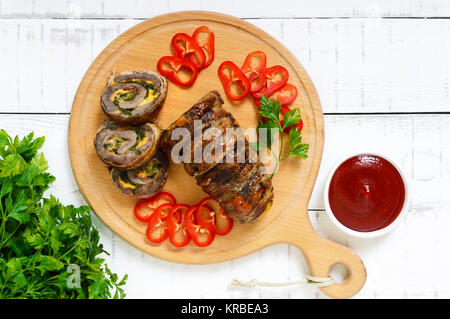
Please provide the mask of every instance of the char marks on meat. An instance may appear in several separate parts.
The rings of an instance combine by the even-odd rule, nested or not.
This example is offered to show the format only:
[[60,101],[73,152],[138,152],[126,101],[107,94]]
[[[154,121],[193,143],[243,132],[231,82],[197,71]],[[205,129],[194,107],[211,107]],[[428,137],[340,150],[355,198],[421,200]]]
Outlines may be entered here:
[[[195,178],[204,191],[216,200],[230,217],[243,223],[254,220],[270,207],[274,196],[270,176],[263,174],[263,166],[259,159],[255,162],[249,162],[249,143],[245,138],[244,154],[238,154],[237,140],[234,134],[232,140],[225,140],[222,144],[222,152],[210,163],[203,161],[199,163],[184,163],[184,167],[187,173]],[[212,91],[207,94],[179,118],[169,126],[162,137],[162,144],[168,154],[179,141],[170,139],[174,128],[186,128],[191,134],[191,160],[193,160],[194,147],[199,147],[203,150],[214,138],[194,144],[194,120],[202,120],[202,133],[209,128],[218,129],[225,134],[227,128],[239,128],[239,125],[232,115],[222,107],[223,99],[217,91]],[[227,155],[234,158],[232,162],[226,160]],[[237,160],[243,156],[244,162]]]

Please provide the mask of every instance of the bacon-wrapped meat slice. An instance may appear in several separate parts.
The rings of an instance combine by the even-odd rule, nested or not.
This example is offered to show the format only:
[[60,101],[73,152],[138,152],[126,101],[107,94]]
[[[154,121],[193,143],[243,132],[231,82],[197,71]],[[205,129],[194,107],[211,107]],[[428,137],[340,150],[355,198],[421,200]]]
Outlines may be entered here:
[[[215,128],[224,133],[221,156],[210,163],[204,160],[199,163],[192,162],[184,164],[186,172],[197,179],[197,184],[201,186],[204,191],[216,200],[230,217],[243,223],[254,220],[270,209],[274,195],[270,175],[263,174],[263,165],[257,157],[256,162],[251,162],[249,158],[249,144],[246,138],[243,150],[238,148],[236,134],[228,141],[225,133],[228,128],[238,129],[239,125],[230,113],[226,112],[222,106],[223,101],[218,91],[212,91],[206,95],[186,112],[165,131],[161,143],[168,153],[179,141],[171,139],[172,132],[177,128],[186,128],[194,136],[194,120],[201,120],[203,134],[209,128]],[[195,147],[201,147],[203,151],[214,139],[204,139],[196,145],[192,136],[190,155],[192,160]],[[229,163],[228,158],[234,159]],[[239,156],[242,152],[244,156]]]
[[[223,104],[223,100],[218,91],[212,91],[207,94],[166,129],[162,138],[161,144],[166,150],[170,150],[179,141],[171,139],[171,135],[174,129],[179,128],[187,128],[193,137],[194,123],[195,120],[213,120],[221,117],[228,113],[220,106]],[[220,108],[216,113],[212,110]]]
[[149,71],[137,71],[133,72],[123,72],[109,82],[101,97],[101,106],[106,116],[110,119],[118,123],[125,125],[139,125],[148,122],[155,117],[162,106],[167,95],[168,85],[166,78],[155,72]]
[[106,120],[99,129],[94,140],[94,144],[97,154],[102,161],[109,166],[120,169],[133,169],[147,162],[156,153],[161,135],[161,130],[155,123],[148,123],[136,127],[128,126],[123,126],[110,120]]
[[[171,134],[174,129],[181,128],[185,128],[190,132],[191,140],[190,162],[183,165],[188,174],[195,177],[206,172],[222,161],[226,153],[234,147],[236,140],[234,135],[229,138],[225,135],[228,128],[236,129],[240,127],[233,116],[222,107],[223,101],[220,95],[217,91],[212,91],[203,97],[200,101],[184,114],[164,132],[162,145],[169,151],[179,141],[171,139]],[[201,148],[203,154],[205,154],[205,147],[209,144],[214,142],[218,143],[220,150],[218,154],[210,152],[209,160],[196,161],[194,157],[196,149]],[[195,140],[195,120],[201,122],[201,133],[200,140]],[[208,129],[215,129],[219,135],[220,140],[216,140],[216,136],[205,137]]]
[[166,154],[159,149],[154,156],[146,163],[132,170],[121,170],[114,168],[110,169],[111,177],[115,186],[125,195],[133,197],[142,198],[150,197],[159,192],[167,181],[167,177],[169,165],[169,161]]
[[251,221],[263,214],[266,210],[270,209],[273,198],[273,187],[271,182],[270,175],[266,175],[262,173],[262,165],[258,165],[256,171],[246,177],[248,178],[240,183],[236,183],[238,189],[225,194],[223,194],[216,199],[229,216],[233,216],[238,220],[243,223]]

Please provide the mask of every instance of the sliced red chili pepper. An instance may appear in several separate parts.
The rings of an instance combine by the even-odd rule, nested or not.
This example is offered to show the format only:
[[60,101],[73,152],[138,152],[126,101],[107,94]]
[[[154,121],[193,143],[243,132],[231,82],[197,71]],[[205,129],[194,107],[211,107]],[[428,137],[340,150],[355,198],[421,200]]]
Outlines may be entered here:
[[[215,56],[215,37],[213,32],[206,26],[199,26],[194,32],[192,36],[192,37],[197,44],[203,51],[205,55],[206,59],[204,64],[203,67],[204,68],[208,67],[213,61]],[[206,39],[201,36],[202,34],[207,34],[207,35]]]
[[137,219],[142,222],[148,222],[150,219],[156,207],[156,203],[151,202],[150,203],[148,199],[145,199],[141,200],[135,205],[134,210],[134,214]]
[[192,240],[197,246],[201,247],[205,247],[211,244],[215,237],[215,233],[206,228],[199,225],[195,215],[198,206],[194,205],[189,208],[186,213],[185,218],[185,222],[186,228]]
[[204,204],[199,204],[202,202],[200,202],[197,207],[195,214],[196,219],[199,224],[204,227],[214,232],[215,222],[215,213],[213,209],[209,206]]
[[167,203],[159,206],[154,212],[151,218],[148,226],[146,232],[146,236],[149,241],[155,243],[160,243],[167,239],[168,235],[167,217],[174,204]]
[[253,96],[254,102],[257,108],[258,107],[259,108],[261,104],[260,101],[260,99],[255,97],[254,98]]
[[159,192],[159,193],[149,198],[143,199],[136,204],[134,208],[134,214],[136,218],[140,221],[145,222],[149,221],[155,209],[159,206],[164,203],[170,203],[175,204],[176,200],[172,194],[165,192]]
[[177,247],[183,247],[187,245],[191,240],[190,236],[187,231],[184,222],[184,218],[189,207],[188,205],[182,204],[178,204],[173,206],[168,215],[167,219],[168,233],[169,239],[172,244]]
[[227,235],[232,229],[234,224],[234,220],[229,217],[225,212],[223,208],[222,207],[217,215],[216,213],[215,229],[215,233],[222,236]]
[[[196,217],[199,224],[204,227],[208,229],[218,235],[224,235],[228,234],[231,230],[233,226],[234,222],[230,217],[226,215],[223,208],[221,208],[217,202],[212,197],[208,197],[199,202],[196,212]],[[217,210],[212,209],[210,205],[206,205],[209,201],[216,206],[219,206]]]
[[280,104],[285,105],[291,103],[296,99],[298,95],[298,91],[296,87],[290,83],[286,83],[284,86],[274,92],[270,95],[269,99],[277,100]]
[[265,53],[261,51],[255,51],[248,54],[241,68],[242,72],[246,75],[249,80],[251,86],[250,91],[252,93],[256,92],[262,89],[265,84],[266,78],[266,61],[267,59]]
[[281,105],[281,110],[284,114],[285,113],[291,110],[289,106],[287,105]]
[[191,61],[195,65],[198,70],[202,69],[205,65],[206,59],[205,53],[203,51],[192,37],[185,33],[178,33],[173,36],[171,44],[174,52],[177,57]]
[[[157,68],[158,72],[162,75],[168,77],[170,81],[181,86],[187,87],[192,85],[195,81],[197,77],[198,73],[198,69],[191,61],[183,59],[179,57],[169,56],[164,56],[158,61]],[[188,71],[182,73],[187,73],[189,75],[181,74],[182,71]]]
[[283,67],[278,65],[265,69],[266,77],[266,82],[264,87],[258,92],[252,93],[253,97],[258,99],[262,96],[268,97],[274,92],[284,86],[287,82],[289,78],[289,72]]
[[[233,100],[238,101],[244,99],[250,92],[250,83],[248,79],[245,75],[233,62],[229,61],[224,61],[219,67],[218,72],[219,78],[228,97]],[[232,89],[236,89],[234,86],[236,83],[240,89],[240,92],[235,93]]]
[[303,121],[301,118],[299,122],[297,125],[296,124],[298,131],[302,131],[303,127]]

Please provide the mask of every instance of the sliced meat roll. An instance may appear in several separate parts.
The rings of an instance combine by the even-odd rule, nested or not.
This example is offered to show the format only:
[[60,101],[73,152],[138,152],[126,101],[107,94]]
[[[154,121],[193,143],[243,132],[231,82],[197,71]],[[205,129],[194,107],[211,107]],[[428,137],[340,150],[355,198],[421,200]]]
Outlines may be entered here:
[[123,126],[107,119],[99,129],[94,140],[94,144],[97,154],[102,161],[109,166],[120,169],[133,169],[145,163],[156,153],[161,135],[161,130],[155,123],[148,123],[135,127],[127,126]]
[[273,188],[269,174],[268,176],[261,173],[262,166],[259,166],[258,170],[249,176],[240,190],[231,192],[231,194],[227,194],[216,199],[228,214],[243,223],[251,221],[257,218],[267,210],[270,209],[273,198]]
[[222,196],[222,202],[225,202],[231,198],[233,193],[239,191],[242,186],[242,183],[257,169],[257,165],[254,163],[245,163],[241,164],[237,163],[226,163],[222,165],[218,165],[206,173],[197,178],[197,184],[201,186],[205,192],[216,199]]
[[[185,113],[165,131],[162,140],[162,146],[163,144],[168,152],[179,141],[171,139],[171,135],[174,130],[178,128],[185,128],[190,132],[191,140],[190,163],[185,163],[184,168],[188,174],[195,177],[202,174],[212,168],[218,163],[223,162],[224,155],[235,146],[235,135],[230,139],[226,139],[226,131],[229,127],[236,129],[240,127],[233,116],[222,107],[223,101],[220,95],[217,91],[212,91],[204,97],[189,110]],[[201,121],[201,131],[203,138],[197,142],[195,139],[195,120]],[[194,159],[196,149],[201,149],[203,154],[209,154],[209,157],[203,157],[201,162]],[[212,151],[204,148],[211,143],[217,143],[220,151],[217,155],[214,150]],[[220,136],[218,140],[214,135],[207,138],[205,133],[209,129],[215,129]]]
[[[239,163],[239,152],[235,149],[233,162],[227,161],[221,165],[217,165],[207,172],[197,177],[197,184],[202,187],[205,192],[215,198],[224,197],[222,201],[226,202],[228,196],[233,196],[232,193],[241,189],[245,180],[259,169],[260,163],[249,163],[251,162]],[[244,158],[248,159],[248,147],[245,150]]]
[[[172,132],[177,128],[184,128],[188,129],[193,136],[194,124],[194,120],[201,120],[204,118],[210,120],[219,118],[226,114],[226,111],[220,106],[223,104],[223,100],[218,91],[212,91],[207,94],[186,112],[182,115],[173,123],[166,129],[162,137],[161,145],[166,151],[170,151],[173,146],[179,142],[171,139]],[[220,107],[219,112],[214,112],[213,109],[216,109]]]
[[159,149],[154,156],[149,161],[143,165],[131,170],[120,170],[113,167],[110,172],[114,185],[125,195],[140,198],[150,197],[159,192],[167,181],[167,177],[169,165],[169,161],[166,154]]
[[[222,161],[215,160],[211,162],[204,161],[198,162],[184,163],[185,169],[189,175],[194,176],[197,180],[197,184],[201,186],[204,191],[216,200],[230,217],[243,223],[254,220],[270,209],[273,198],[273,189],[270,176],[263,174],[263,166],[259,159],[254,163],[249,161],[249,144],[246,138],[243,150],[238,149],[236,136],[231,137],[229,141],[223,136]],[[221,132],[225,132],[227,128],[239,128],[237,121],[222,107],[223,101],[218,91],[212,91],[206,95],[186,112],[165,131],[162,139],[163,147],[169,152],[179,141],[170,139],[172,132],[177,128],[187,128],[193,137],[194,129],[194,120],[201,120],[203,133],[209,128],[216,128]],[[192,136],[190,153],[192,161],[194,149],[199,146],[203,152],[211,140],[206,139],[196,144]],[[243,158],[239,152],[244,152],[243,163],[239,161]],[[229,163],[228,158],[235,159]]]
[[[203,138],[201,141],[191,141],[191,163],[185,163],[184,168],[188,174],[195,177],[207,172],[218,164],[224,162],[224,158],[227,152],[234,148],[236,140],[234,135],[227,139],[226,136],[226,129],[231,128],[239,128],[239,126],[234,118],[229,113],[224,116],[216,120],[207,121],[208,125],[204,125],[202,130]],[[195,148],[201,148],[203,155],[203,161],[196,163],[193,156]],[[212,128],[216,129],[215,133],[219,134],[219,137],[213,135],[206,139],[205,131]],[[216,143],[218,147],[217,146],[218,154],[215,148],[207,149],[209,143]]]
[[273,199],[273,189],[269,175],[265,175],[261,172],[263,166],[259,163],[245,163],[238,166],[235,164],[226,163],[224,164],[219,164],[207,173],[197,178],[197,182],[202,188],[207,193],[218,201],[221,206],[229,216],[244,223],[255,219],[261,215],[270,205]]
[[163,104],[167,94],[168,84],[166,78],[155,72],[149,71],[138,71],[134,72],[125,72],[121,73],[110,82],[105,89],[101,97],[101,106],[106,116],[110,119],[118,123],[125,125],[139,125],[149,121],[156,116]]

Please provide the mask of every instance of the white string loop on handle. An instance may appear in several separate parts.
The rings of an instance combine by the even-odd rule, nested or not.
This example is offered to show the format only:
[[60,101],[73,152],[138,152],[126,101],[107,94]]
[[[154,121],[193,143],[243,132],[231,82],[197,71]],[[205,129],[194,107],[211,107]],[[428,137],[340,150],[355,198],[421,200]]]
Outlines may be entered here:
[[295,285],[304,284],[312,285],[318,287],[325,287],[333,285],[335,282],[331,277],[325,278],[316,277],[309,275],[305,275],[304,277],[298,280],[289,282],[282,283],[278,283],[264,282],[253,279],[249,281],[242,281],[237,279],[233,279],[233,280],[229,286],[229,288],[242,288],[240,287],[249,288],[253,288],[257,286],[266,287],[282,287]]

